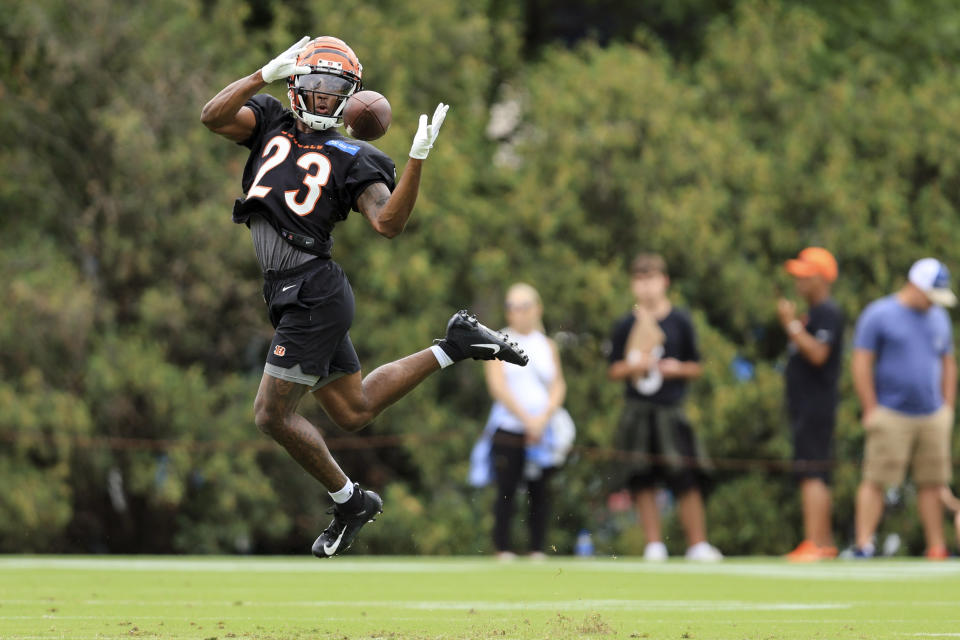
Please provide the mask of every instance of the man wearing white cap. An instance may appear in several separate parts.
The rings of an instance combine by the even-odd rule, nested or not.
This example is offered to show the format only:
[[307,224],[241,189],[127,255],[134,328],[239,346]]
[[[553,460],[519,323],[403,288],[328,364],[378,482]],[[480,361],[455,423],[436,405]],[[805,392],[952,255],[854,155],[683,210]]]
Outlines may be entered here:
[[939,560],[947,556],[942,520],[943,516],[939,490],[951,480],[950,443],[956,393],[957,368],[953,350],[951,322],[944,306],[954,306],[958,300],[950,288],[949,270],[935,258],[924,258],[914,263],[909,272],[908,281],[898,292],[871,303],[860,316],[856,327],[852,365],[854,384],[862,406],[862,420],[866,433],[862,480],[856,498],[856,557],[871,557],[874,552],[874,534],[883,512],[883,488],[902,484],[908,464],[918,491],[918,509],[926,538],[926,557]]

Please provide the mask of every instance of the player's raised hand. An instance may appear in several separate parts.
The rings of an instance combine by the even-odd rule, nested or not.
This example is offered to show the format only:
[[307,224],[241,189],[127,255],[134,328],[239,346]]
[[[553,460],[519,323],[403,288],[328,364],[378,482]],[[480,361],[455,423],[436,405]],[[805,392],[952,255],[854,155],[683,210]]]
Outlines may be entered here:
[[304,36],[301,40],[296,43],[262,67],[261,72],[263,80],[267,83],[286,78],[292,75],[297,75],[308,74],[311,70],[309,66],[301,65],[297,65],[297,61],[298,55],[303,46],[310,40],[310,36]]
[[432,120],[428,122],[428,117],[425,113],[420,116],[418,129],[415,135],[409,155],[412,158],[421,159],[426,159],[438,135],[450,105],[440,103],[434,112]]

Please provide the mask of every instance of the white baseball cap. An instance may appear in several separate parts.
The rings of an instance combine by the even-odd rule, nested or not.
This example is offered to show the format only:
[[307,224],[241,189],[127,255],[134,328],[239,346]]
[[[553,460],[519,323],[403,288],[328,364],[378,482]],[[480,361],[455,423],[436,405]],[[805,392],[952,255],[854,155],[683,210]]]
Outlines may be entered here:
[[954,307],[957,303],[957,297],[950,288],[950,276],[949,271],[943,263],[932,257],[917,260],[910,269],[908,277],[909,281],[919,289],[924,292],[932,303],[946,307]]

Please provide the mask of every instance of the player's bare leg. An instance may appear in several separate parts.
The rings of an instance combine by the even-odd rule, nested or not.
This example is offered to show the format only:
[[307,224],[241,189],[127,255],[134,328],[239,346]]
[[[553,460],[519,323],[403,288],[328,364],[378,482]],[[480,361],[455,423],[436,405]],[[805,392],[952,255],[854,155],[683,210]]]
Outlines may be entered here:
[[307,386],[280,379],[265,373],[262,378],[254,406],[257,427],[286,449],[291,456],[329,491],[334,492],[342,488],[349,480],[330,453],[322,436],[313,424],[295,412],[299,402],[309,389]]
[[400,399],[429,376],[441,368],[436,356],[429,348],[396,361],[380,366],[363,378],[359,372],[335,380],[317,390],[313,394],[330,417],[340,428],[352,432],[363,428],[386,408]]
[[[383,511],[382,499],[375,492],[363,490],[352,484],[333,459],[319,433],[302,417],[294,413],[283,422],[282,437],[274,436],[303,466],[322,482],[331,481],[333,485],[325,484],[337,504],[329,511],[335,517],[312,545],[312,553],[319,558],[329,558],[348,549],[362,527]],[[441,366],[433,352],[428,349],[378,368],[363,380],[359,372],[333,380],[314,392],[326,412],[337,425],[351,432],[360,429],[382,410],[403,396]],[[345,502],[338,502],[337,495],[342,500],[349,494]],[[303,389],[297,393],[302,398]]]
[[333,556],[347,549],[362,526],[382,512],[382,501],[376,493],[362,490],[351,482],[333,458],[318,430],[302,416],[296,413],[297,406],[310,387],[264,374],[255,402],[255,417],[258,427],[284,447],[303,468],[323,484],[336,504],[330,511],[335,518],[313,544],[312,553],[322,558]]
[[481,324],[473,314],[460,310],[448,320],[445,337],[432,347],[379,367],[364,378],[360,372],[334,380],[313,393],[332,420],[342,428],[349,431],[359,430],[386,408],[404,396],[433,372],[467,358],[486,360],[498,359],[523,366],[527,364],[528,358],[518,346],[503,333],[492,330]]
[[[353,432],[363,427],[382,411],[405,395],[435,371],[465,358],[486,359],[496,358],[525,365],[529,359],[518,346],[501,333],[492,331],[479,323],[475,317],[464,311],[455,314],[448,323],[445,338],[432,347],[379,367],[364,378],[359,372],[333,380],[313,393],[332,420],[342,428]],[[312,548],[314,555],[323,558],[331,557],[347,549],[361,528],[382,511],[382,501],[374,492],[355,490],[350,500],[355,506],[337,504],[332,510],[334,519],[315,541]],[[340,491],[345,493],[350,489],[349,485]]]

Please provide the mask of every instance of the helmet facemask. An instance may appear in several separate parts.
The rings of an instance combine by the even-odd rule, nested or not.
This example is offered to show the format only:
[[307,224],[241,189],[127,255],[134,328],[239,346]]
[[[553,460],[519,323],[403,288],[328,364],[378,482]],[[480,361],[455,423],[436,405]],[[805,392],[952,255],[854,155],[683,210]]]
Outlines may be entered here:
[[348,98],[361,88],[360,79],[342,71],[341,65],[335,62],[321,61],[320,65],[311,65],[312,73],[294,76],[288,82],[291,105],[294,115],[310,128],[320,131],[341,126],[344,107]]

